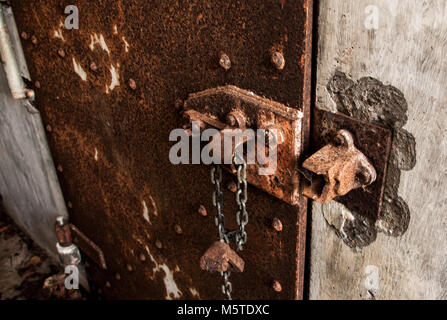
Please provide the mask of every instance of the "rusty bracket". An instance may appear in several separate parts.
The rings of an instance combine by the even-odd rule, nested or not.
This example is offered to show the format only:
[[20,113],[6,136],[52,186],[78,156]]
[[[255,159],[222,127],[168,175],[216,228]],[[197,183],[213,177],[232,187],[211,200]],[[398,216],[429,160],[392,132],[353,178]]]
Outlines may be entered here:
[[[261,129],[268,131],[273,129],[277,132],[275,145],[277,153],[277,163],[275,173],[270,175],[258,175],[259,164],[247,165],[247,181],[251,184],[280,199],[292,205],[297,205],[299,200],[299,182],[298,161],[301,151],[301,131],[303,114],[300,110],[288,107],[282,104],[257,95],[252,92],[228,85],[190,94],[184,105],[184,113],[186,124],[185,129],[189,129],[192,121],[199,121],[201,129],[210,128],[215,128],[219,130],[232,129],[239,129],[244,130],[249,128],[254,130]],[[236,171],[234,165],[228,165],[223,167],[235,175]],[[234,150],[224,150],[224,152],[233,152]],[[253,149],[246,152],[255,152]]]
[[374,220],[380,216],[381,207],[386,177],[387,165],[391,149],[392,133],[390,129],[368,122],[337,113],[332,113],[321,110],[315,108],[313,122],[312,139],[311,143],[313,155],[303,162],[303,168],[302,191],[305,196],[324,203],[333,199],[343,204],[349,209],[360,213]]
[[333,141],[321,149],[309,158],[303,163],[303,167],[313,174],[309,183],[303,183],[303,195],[321,203],[327,203],[337,197],[346,195],[350,191],[361,187],[365,187],[375,182],[377,175],[374,167],[366,156],[355,147],[353,135],[347,130],[339,130]]

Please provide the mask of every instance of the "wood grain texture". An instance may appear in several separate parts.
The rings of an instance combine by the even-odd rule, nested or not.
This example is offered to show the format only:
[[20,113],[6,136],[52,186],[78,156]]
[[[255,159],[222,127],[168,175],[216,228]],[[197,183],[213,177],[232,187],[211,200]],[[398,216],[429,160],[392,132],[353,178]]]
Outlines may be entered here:
[[[338,204],[334,203],[324,206],[314,204],[312,215],[311,266],[310,299],[447,299],[447,203],[447,142],[446,138],[447,118],[447,64],[446,60],[447,46],[447,3],[442,0],[431,0],[422,2],[390,0],[343,0],[337,1],[324,0],[320,1],[317,85],[316,107],[335,111],[335,104],[325,87],[338,69],[354,80],[370,76],[395,87],[403,92],[408,103],[408,123],[404,128],[415,136],[417,147],[417,165],[412,171],[402,172],[399,194],[410,206],[411,220],[407,231],[402,237],[390,237],[380,233],[376,241],[366,248],[355,251],[349,248],[335,234],[322,213],[337,210]],[[371,5],[377,7],[379,15],[379,26],[377,30],[367,30],[364,23],[368,16],[367,8]]]

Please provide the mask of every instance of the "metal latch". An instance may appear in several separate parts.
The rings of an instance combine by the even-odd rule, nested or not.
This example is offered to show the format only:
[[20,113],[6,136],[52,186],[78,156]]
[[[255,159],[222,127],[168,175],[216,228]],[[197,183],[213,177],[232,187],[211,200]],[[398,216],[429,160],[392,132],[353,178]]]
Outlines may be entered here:
[[[258,163],[247,166],[247,182],[292,205],[298,205],[299,197],[303,195],[321,203],[325,203],[334,199],[339,200],[354,190],[360,190],[357,194],[357,198],[350,198],[350,202],[357,206],[369,206],[369,214],[378,215],[383,191],[384,180],[391,141],[391,133],[389,129],[342,115],[316,110],[313,123],[312,144],[315,152],[300,165],[302,128],[303,115],[301,111],[257,95],[252,92],[228,85],[191,94],[184,104],[185,127],[190,131],[193,121],[199,122],[200,129],[213,128],[220,130],[216,135],[221,135],[227,129],[238,129],[242,130],[253,129],[276,130],[276,140],[274,146],[278,156],[274,175],[258,175]],[[234,165],[230,165],[225,168],[232,173],[236,173]],[[231,150],[223,150],[222,157],[229,156],[224,152],[234,152],[235,145]],[[269,144],[265,153],[272,151]],[[247,149],[247,153],[255,151]]]

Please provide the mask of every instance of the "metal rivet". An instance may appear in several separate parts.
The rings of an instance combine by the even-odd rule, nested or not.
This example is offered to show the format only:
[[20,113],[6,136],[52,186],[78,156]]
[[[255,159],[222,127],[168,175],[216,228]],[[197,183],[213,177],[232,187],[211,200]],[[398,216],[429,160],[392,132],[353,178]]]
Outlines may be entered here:
[[117,280],[121,280],[121,277],[119,273],[118,272],[115,276],[115,277]]
[[176,233],[180,235],[181,233],[182,235],[183,231],[180,225],[175,225],[174,228]]
[[234,193],[237,192],[237,185],[234,181],[230,181],[227,186],[227,188],[230,192]]
[[285,60],[283,54],[280,52],[276,51],[272,53],[271,60],[276,69],[280,70],[284,69],[285,65]]
[[67,204],[68,208],[72,208],[73,206],[70,200],[69,202],[68,200]]
[[129,263],[126,267],[129,272],[132,272],[133,270],[133,268]]
[[63,58],[64,56],[65,58],[65,51],[61,48],[59,49],[58,50],[58,55]]
[[23,31],[21,34],[22,39],[27,40],[29,39],[29,37],[27,33]]
[[237,121],[236,117],[232,114],[230,114],[232,113],[228,114],[226,118],[226,122],[228,125],[233,127],[237,125]]
[[37,38],[33,35],[31,38],[32,43],[35,45],[36,45],[38,41],[37,42]]
[[275,280],[273,283],[272,287],[274,291],[279,293],[280,292],[282,291],[282,287],[279,281]]
[[163,247],[163,246],[160,240],[156,240],[155,244],[158,249],[162,249]]
[[231,67],[231,61],[228,55],[224,53],[221,53],[219,62],[220,66],[226,70],[227,72]]
[[97,66],[95,62],[92,62],[90,65],[90,69],[95,72],[95,70],[96,72],[98,68],[97,67]]
[[129,87],[133,90],[135,90],[137,87],[136,83],[134,79],[129,79]]
[[111,284],[108,280],[105,284],[106,289],[107,288],[111,288]]
[[145,262],[146,260],[146,256],[144,254],[140,254],[139,259],[141,260],[139,261]]
[[273,227],[276,231],[281,232],[283,229],[283,225],[281,221],[277,218],[274,218],[272,224]]
[[60,172],[63,172],[63,169],[61,165],[60,164],[57,166],[57,170]]
[[41,85],[39,81],[37,81],[35,82],[35,86],[37,89],[41,88]]
[[48,132],[52,132],[52,128],[49,124],[48,126],[47,124],[46,129]]
[[201,204],[198,210],[199,214],[201,214],[203,216],[207,216],[207,212],[205,207],[202,205]]

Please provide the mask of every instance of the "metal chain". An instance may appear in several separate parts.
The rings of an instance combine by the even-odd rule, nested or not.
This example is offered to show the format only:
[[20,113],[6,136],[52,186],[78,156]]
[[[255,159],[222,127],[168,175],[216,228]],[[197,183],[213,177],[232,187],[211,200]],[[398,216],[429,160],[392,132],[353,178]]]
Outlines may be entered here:
[[[246,168],[246,164],[244,160],[243,164],[237,165],[237,184],[236,201],[238,205],[238,210],[236,214],[236,221],[238,225],[238,229],[233,231],[226,230],[226,218],[222,211],[224,200],[223,193],[221,189],[222,177],[222,168],[218,165],[214,165],[211,171],[211,181],[215,187],[212,196],[212,201],[217,210],[217,212],[214,218],[215,224],[218,228],[220,241],[225,241],[225,243],[229,244],[230,237],[234,237],[238,251],[243,251],[243,246],[247,241],[247,234],[244,227],[248,224],[248,214],[246,208],[246,204],[248,197],[247,191]],[[222,291],[226,296],[227,300],[232,300],[231,296],[232,290],[232,284],[229,279],[231,274],[230,270],[225,272],[220,272],[223,278]]]
[[236,214],[236,221],[239,227],[238,231],[235,238],[238,252],[243,250],[243,246],[247,241],[247,234],[244,227],[248,224],[248,213],[246,209],[246,203],[248,199],[247,187],[246,172],[246,168],[247,166],[244,160],[243,164],[237,165],[237,184],[236,201],[238,205],[238,210]]

